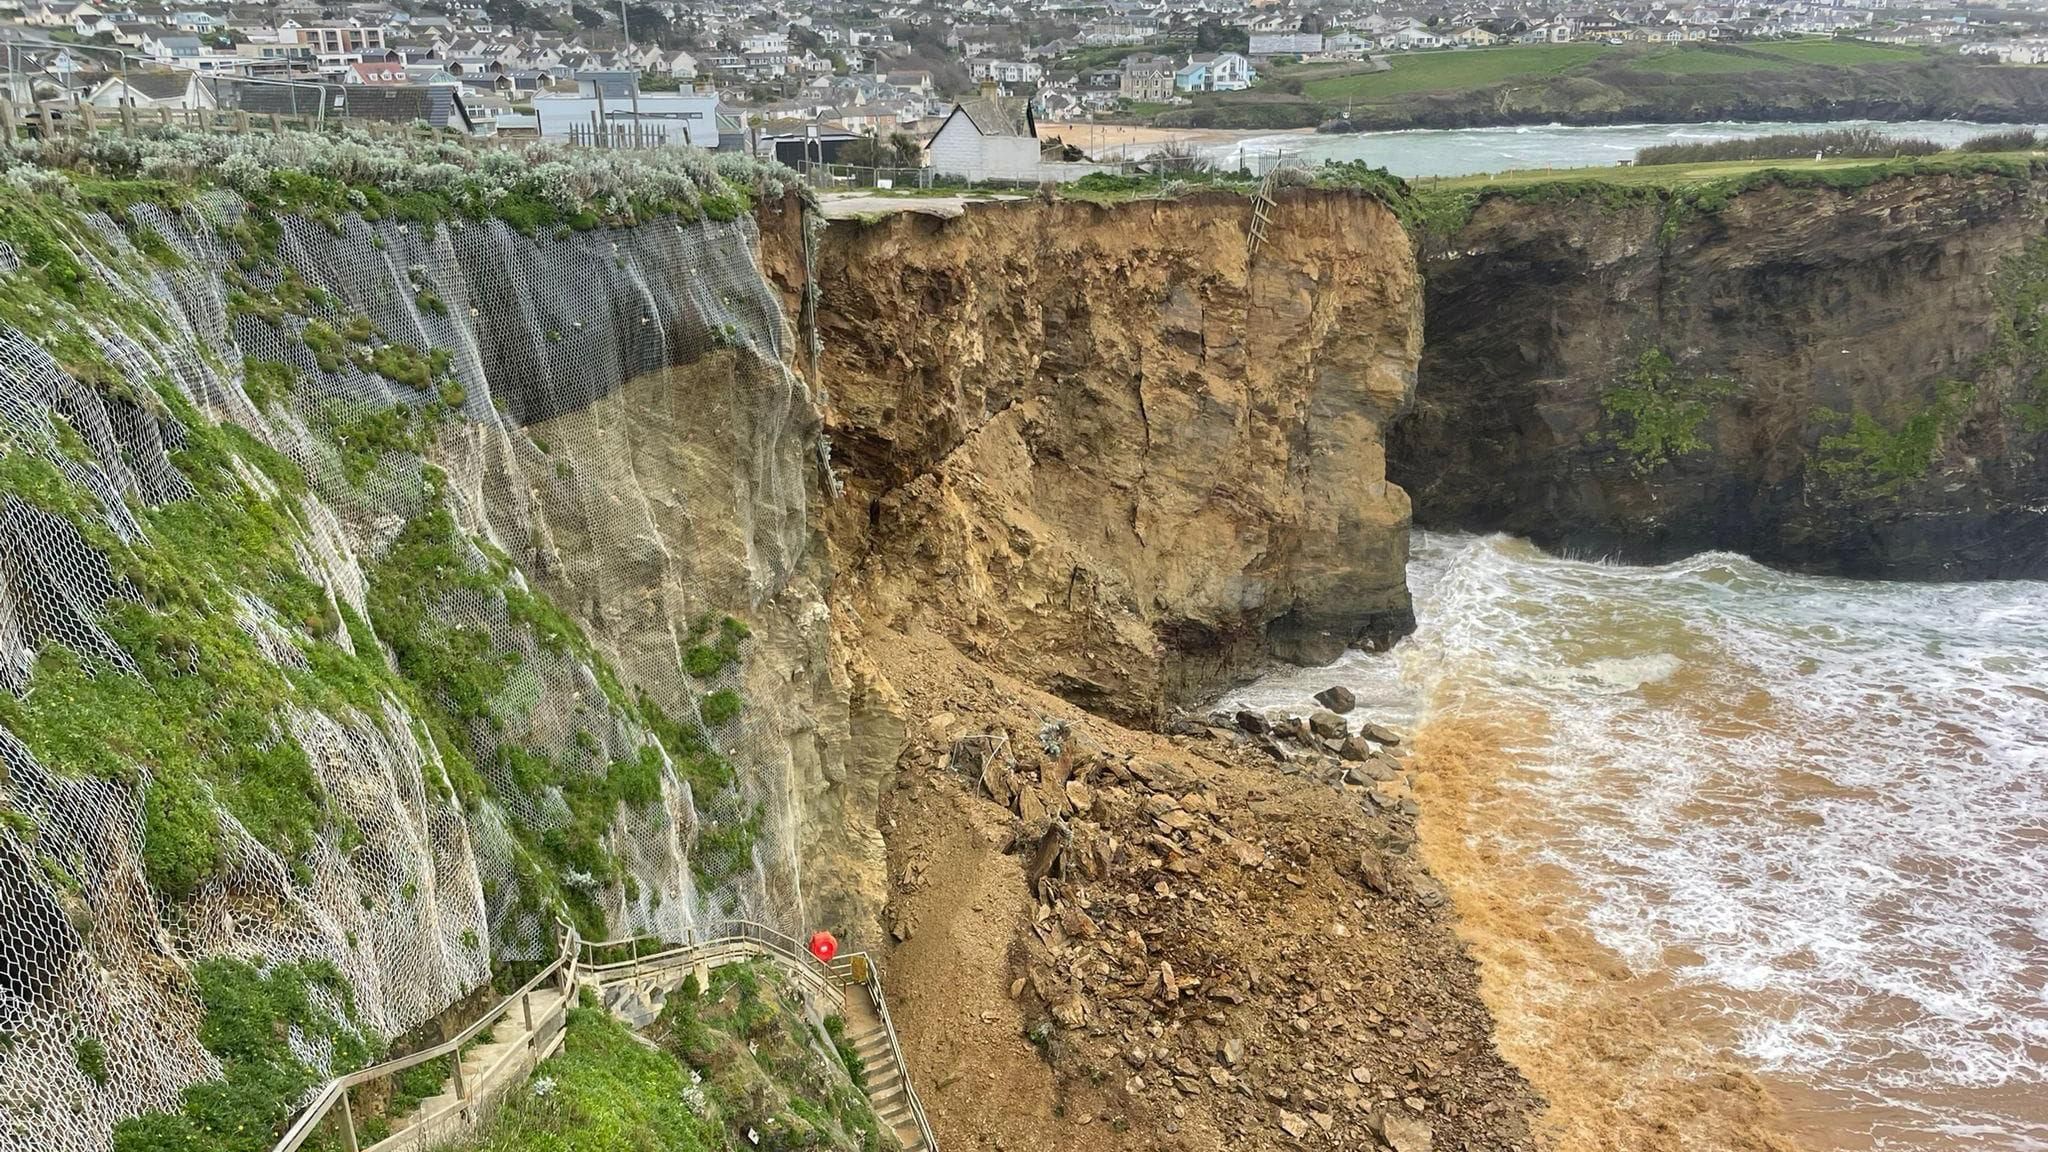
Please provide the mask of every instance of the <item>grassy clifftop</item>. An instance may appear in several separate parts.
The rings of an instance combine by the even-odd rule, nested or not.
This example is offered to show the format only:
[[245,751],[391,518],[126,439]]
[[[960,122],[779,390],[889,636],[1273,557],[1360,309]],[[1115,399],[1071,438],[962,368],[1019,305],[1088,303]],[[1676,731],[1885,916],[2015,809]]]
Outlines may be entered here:
[[1191,107],[1152,110],[1152,122],[1163,126],[1267,129],[1324,125],[1359,131],[1545,123],[1590,124],[1744,120],[1931,119],[1959,118],[2014,121],[2048,118],[2048,72],[1924,50],[1845,40],[1613,45],[1597,42],[1392,53],[1384,70],[1368,64],[1285,65],[1269,70],[1262,84],[1248,92],[1199,95]]

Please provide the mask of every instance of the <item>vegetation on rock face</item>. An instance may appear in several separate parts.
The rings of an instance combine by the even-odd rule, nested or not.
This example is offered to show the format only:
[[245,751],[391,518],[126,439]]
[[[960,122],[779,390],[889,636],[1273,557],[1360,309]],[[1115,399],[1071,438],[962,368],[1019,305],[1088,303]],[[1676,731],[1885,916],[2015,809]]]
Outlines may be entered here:
[[687,1152],[734,1147],[772,1150],[827,1149],[837,1152],[875,1152],[897,1146],[833,1051],[804,1018],[801,1006],[772,967],[737,964],[713,969],[709,989],[697,989],[694,976],[666,1000],[661,1017],[647,1032],[659,1046],[644,1046],[619,1022],[590,1002],[570,1010],[566,1044],[473,1140],[458,1146],[465,1152]]
[[[500,219],[529,234],[672,215],[685,219],[731,220],[746,211],[757,193],[776,198],[804,187],[789,169],[735,153],[715,155],[692,149],[621,151],[579,149],[540,140],[520,150],[470,148],[450,141],[380,139],[356,131],[234,135],[151,128],[134,138],[105,135],[28,143],[19,148],[21,158],[46,167],[72,169],[92,177],[145,184],[165,196],[215,185],[238,191],[260,207],[334,221],[353,213],[373,220],[388,217],[430,227],[445,221]],[[10,158],[0,153],[0,172]]]
[[1700,433],[1716,402],[1733,394],[1734,383],[1717,377],[1694,377],[1681,374],[1671,357],[1661,347],[1644,352],[1623,383],[1609,388],[1599,397],[1604,414],[1622,424],[1612,440],[1627,455],[1636,472],[1649,472],[1668,465],[1678,458],[1710,447]]
[[[102,500],[58,467],[114,467],[91,427],[53,411],[48,435],[27,423],[0,438],[0,491],[31,507],[66,555],[115,591],[104,605],[79,605],[105,633],[42,643],[25,693],[0,691],[0,723],[58,778],[97,777],[127,786],[140,808],[142,870],[170,919],[178,903],[219,881],[240,829],[276,855],[298,887],[311,885],[316,849],[350,855],[366,834],[328,793],[292,728],[303,712],[382,725],[393,701],[425,753],[428,798],[472,807],[508,779],[552,819],[509,822],[520,912],[563,908],[588,937],[608,935],[601,898],[634,887],[606,843],[617,813],[661,804],[668,750],[679,773],[727,816],[704,821],[702,876],[729,877],[749,864],[762,811],[738,800],[737,774],[706,731],[739,721],[746,703],[733,688],[708,694],[685,722],[636,703],[575,622],[483,541],[466,536],[450,508],[442,475],[419,461],[463,402],[449,353],[397,343],[280,264],[278,211],[383,211],[427,224],[501,208],[550,224],[574,205],[593,220],[683,209],[681,200],[608,200],[607,181],[633,181],[633,164],[572,166],[573,196],[555,197],[487,164],[435,194],[393,176],[384,152],[332,153],[322,176],[249,170],[250,151],[209,136],[196,152],[169,138],[134,148],[104,140],[69,158],[83,169],[66,176],[0,165],[0,236],[23,265],[0,273],[0,322],[28,334],[115,413],[165,443],[179,498]],[[136,257],[86,224],[79,210],[169,205],[192,189],[141,177],[144,170],[270,197],[218,228],[227,250],[231,326],[269,325],[290,359],[244,359],[243,385],[260,412],[290,406],[310,433],[288,458],[244,428],[208,419],[169,380],[132,377],[95,342],[94,331],[166,335],[154,315],[113,293],[79,252],[118,268]],[[370,1050],[341,975],[321,961],[261,968],[238,960],[201,959],[192,968],[206,1015],[199,1041],[222,1061],[222,1078],[190,1088],[179,1111],[127,1120],[115,1135],[118,1152],[235,1152],[268,1148],[293,1106],[319,1078],[366,1063]],[[372,540],[353,540],[366,578],[364,612],[320,583],[315,495],[342,509],[369,507],[380,519]],[[523,718],[539,695],[536,649],[598,686],[576,710],[573,753],[550,758]],[[322,372],[370,371],[420,394],[412,405],[319,404]],[[726,617],[694,635],[691,656],[708,677],[743,659],[746,624]],[[81,1034],[70,1054],[87,1080],[104,1084],[113,1073],[106,1039]],[[727,183],[697,181],[691,212],[719,218],[745,204]],[[292,1055],[288,1031],[333,1049],[333,1067],[310,1067]],[[396,898],[365,885],[361,901],[419,899],[422,878],[401,876]],[[65,861],[43,857],[51,883],[79,892]],[[158,267],[180,260],[160,238],[137,249]],[[35,821],[0,804],[0,817],[27,838]],[[195,353],[228,382],[234,370],[202,347]],[[422,1071],[400,1094],[439,1090]],[[475,928],[462,932],[463,950],[486,946]],[[680,160],[670,178],[698,180]],[[219,174],[186,168],[221,159]]]
[[[114,1152],[268,1152],[299,1099],[324,1076],[361,1067],[370,1061],[370,1050],[357,1023],[350,986],[332,966],[317,960],[262,969],[242,960],[223,957],[200,962],[195,972],[205,1013],[198,1040],[222,1063],[222,1077],[188,1087],[181,1112],[146,1115],[123,1121],[114,1131]],[[288,1027],[310,1042],[332,1044],[332,1068],[316,1069],[298,1059],[280,1037]]]
[[[1864,497],[1890,496],[1910,483],[1926,478],[1944,438],[1959,426],[1974,399],[1975,387],[1966,381],[1944,380],[1937,383],[1935,401],[1905,419],[1897,429],[1887,429],[1865,412],[1850,415],[1847,431],[1823,437],[1819,445],[1822,456],[1816,465],[1818,472]],[[1814,413],[1819,423],[1837,423],[1843,418],[1824,409]]]

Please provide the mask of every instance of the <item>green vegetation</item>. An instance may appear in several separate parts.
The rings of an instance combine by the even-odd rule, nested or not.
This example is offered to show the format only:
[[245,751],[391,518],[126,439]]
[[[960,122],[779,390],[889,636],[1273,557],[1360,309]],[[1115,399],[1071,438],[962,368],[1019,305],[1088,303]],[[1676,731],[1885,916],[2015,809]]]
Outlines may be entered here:
[[1997,292],[1997,335],[1982,368],[2014,367],[2019,375],[2013,407],[2022,431],[2030,435],[2048,431],[2048,239],[2036,238],[2018,255],[2008,258],[2001,269]]
[[728,615],[718,622],[715,636],[707,636],[712,630],[708,622],[701,622],[691,631],[691,645],[684,656],[684,669],[692,676],[702,680],[714,676],[727,666],[741,660],[740,644],[750,635],[746,624]]
[[824,1024],[828,1035],[850,1081],[865,1093],[867,1082],[865,1061],[847,1035],[845,1019],[835,1013],[825,1019]]
[[1733,394],[1733,383],[1716,377],[1691,377],[1680,375],[1671,357],[1659,347],[1644,352],[1623,384],[1607,389],[1600,398],[1604,414],[1624,424],[1612,438],[1640,474],[1664,467],[1682,456],[1710,447],[1699,432],[1716,402]]
[[[1823,456],[1816,466],[1819,472],[1863,497],[1890,496],[1908,484],[1926,478],[1944,438],[1958,428],[1975,398],[1974,386],[1964,381],[1944,380],[1937,383],[1935,402],[1905,419],[1897,430],[1887,429],[1863,412],[1851,415],[1847,431],[1822,438],[1819,446]],[[1815,417],[1823,423],[1839,422],[1839,415],[1818,410]]]
[[476,1139],[456,1147],[472,1152],[707,1152],[729,1146],[721,1126],[691,1108],[690,1099],[702,1095],[673,1056],[638,1044],[628,1030],[599,1006],[572,1007],[563,1052],[541,1065],[534,1078],[493,1119]]
[[709,986],[697,994],[690,987],[670,997],[648,1035],[699,1075],[706,1114],[719,1118],[737,1146],[753,1131],[763,1149],[824,1148],[848,1152],[893,1147],[865,1097],[865,1090],[842,1055],[845,1025],[827,1021],[827,1035],[821,1038],[808,1023],[782,972],[770,964],[740,963],[713,969]]
[[[222,1063],[222,1077],[186,1088],[180,1112],[146,1115],[122,1121],[114,1130],[114,1152],[268,1152],[298,1101],[322,1076],[298,1059],[280,1039],[284,1027],[297,1028],[307,1039],[332,1043],[334,1072],[352,1070],[368,1063],[370,1052],[355,1021],[352,992],[338,971],[321,960],[261,969],[239,959],[220,957],[199,962],[194,971],[205,1013],[198,1040]],[[322,1004],[340,1005],[338,1016],[322,1008]]]
[[727,689],[711,693],[700,702],[700,714],[707,727],[719,727],[737,717],[743,707],[743,701],[737,693]]
[[81,1072],[96,1085],[104,1086],[108,1083],[107,1055],[104,1043],[98,1037],[89,1035],[78,1038],[74,1044],[74,1059]]
[[1325,79],[1305,80],[1304,94],[1325,102],[1484,86],[1519,77],[1556,75],[1615,51],[1603,44],[1502,46],[1480,50],[1453,50],[1395,54],[1387,71],[1357,73]]
[[1742,139],[1662,145],[1641,149],[1636,156],[1637,165],[1658,165],[1758,159],[1805,159],[1817,156],[1854,157],[1892,157],[1929,155],[1942,151],[1942,147],[1930,140],[1893,138],[1872,128],[1851,128],[1806,133],[1774,135]]
[[2021,128],[1985,134],[1966,141],[1960,145],[1960,150],[1966,152],[2013,152],[2034,150],[2042,144],[2033,129]]
[[1123,114],[1160,126],[1271,129],[1312,126],[1359,131],[1548,123],[1591,124],[1763,120],[1831,120],[1912,115],[1931,119],[1981,117],[1989,108],[2015,120],[2048,117],[2048,77],[2023,67],[1990,64],[1946,53],[1841,39],[1813,41],[1670,44],[1585,42],[1392,52],[1384,69],[1361,63],[1294,63],[1277,59],[1262,70],[1261,82],[1247,91],[1195,94],[1179,106],[1132,105]]
[[1746,50],[1786,60],[1835,67],[1847,67],[1870,63],[1895,63],[1912,61],[1927,56],[1924,50],[1911,47],[1887,45],[1850,39],[1823,39],[1815,38],[1745,45]]

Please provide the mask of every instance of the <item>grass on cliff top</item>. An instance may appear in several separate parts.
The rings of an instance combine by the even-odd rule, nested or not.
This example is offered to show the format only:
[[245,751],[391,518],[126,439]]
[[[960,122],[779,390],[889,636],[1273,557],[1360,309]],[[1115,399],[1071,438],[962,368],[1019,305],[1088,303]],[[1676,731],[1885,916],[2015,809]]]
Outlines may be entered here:
[[1922,157],[1883,159],[1848,157],[1813,160],[1754,160],[1656,166],[1614,166],[1594,168],[1535,170],[1413,181],[1409,186],[1411,220],[1438,236],[1450,236],[1462,228],[1481,201],[1497,197],[1540,203],[1591,202],[1614,209],[1636,204],[1682,203],[1686,209],[1714,213],[1743,191],[1772,185],[1855,191],[1895,177],[1937,175],[1996,175],[2025,180],[2042,162],[2035,153],[1971,153],[1953,151]]
[[1390,53],[1386,71],[1365,71],[1354,65],[1311,65],[1274,70],[1275,78],[1301,81],[1304,95],[1330,104],[1350,100],[1373,101],[1386,97],[1427,92],[1454,92],[1484,88],[1511,80],[1560,76],[1594,63],[1652,75],[1687,76],[1796,71],[1818,67],[1841,68],[1914,61],[1926,55],[1922,50],[1845,40],[1817,39],[1777,43],[1642,45],[1613,45],[1597,42],[1501,46]]
[[1582,44],[1505,46],[1481,49],[1455,49],[1393,54],[1389,69],[1307,80],[1302,87],[1306,96],[1327,102],[1371,98],[1409,93],[1482,87],[1524,75],[1555,75],[1615,50],[1609,45],[1593,43]]

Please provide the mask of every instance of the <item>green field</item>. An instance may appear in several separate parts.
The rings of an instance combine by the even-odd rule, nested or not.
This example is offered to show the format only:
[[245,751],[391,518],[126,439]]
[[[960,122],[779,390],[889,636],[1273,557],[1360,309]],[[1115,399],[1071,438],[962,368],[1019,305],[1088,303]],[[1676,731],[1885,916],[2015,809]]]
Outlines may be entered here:
[[1555,75],[1616,50],[1603,44],[1568,44],[1564,45],[1537,45],[1393,54],[1390,70],[1306,80],[1304,91],[1309,97],[1327,102],[1372,98],[1409,93],[1482,87],[1518,77]]
[[1903,63],[1925,56],[1925,52],[1916,48],[1885,45],[1849,40],[1830,40],[1818,38],[1770,43],[1756,43],[1744,45],[1745,50],[1762,53],[1801,63],[1843,67],[1874,63]]
[[1621,186],[1680,188],[1722,182],[1769,171],[1814,174],[1964,172],[1986,171],[2010,162],[2025,165],[2035,153],[1964,153],[1951,151],[1925,157],[1894,160],[1864,157],[1828,158],[1820,161],[1775,159],[1650,166],[1609,166],[1593,168],[1518,171],[1492,175],[1421,179],[1408,182],[1416,192],[1508,190],[1546,185],[1565,187],[1591,182]]
[[1760,71],[1794,70],[1803,66],[1800,62],[1777,56],[1763,56],[1742,48],[1687,44],[1658,48],[1629,61],[1627,65],[1632,71],[1684,76],[1739,74]]

